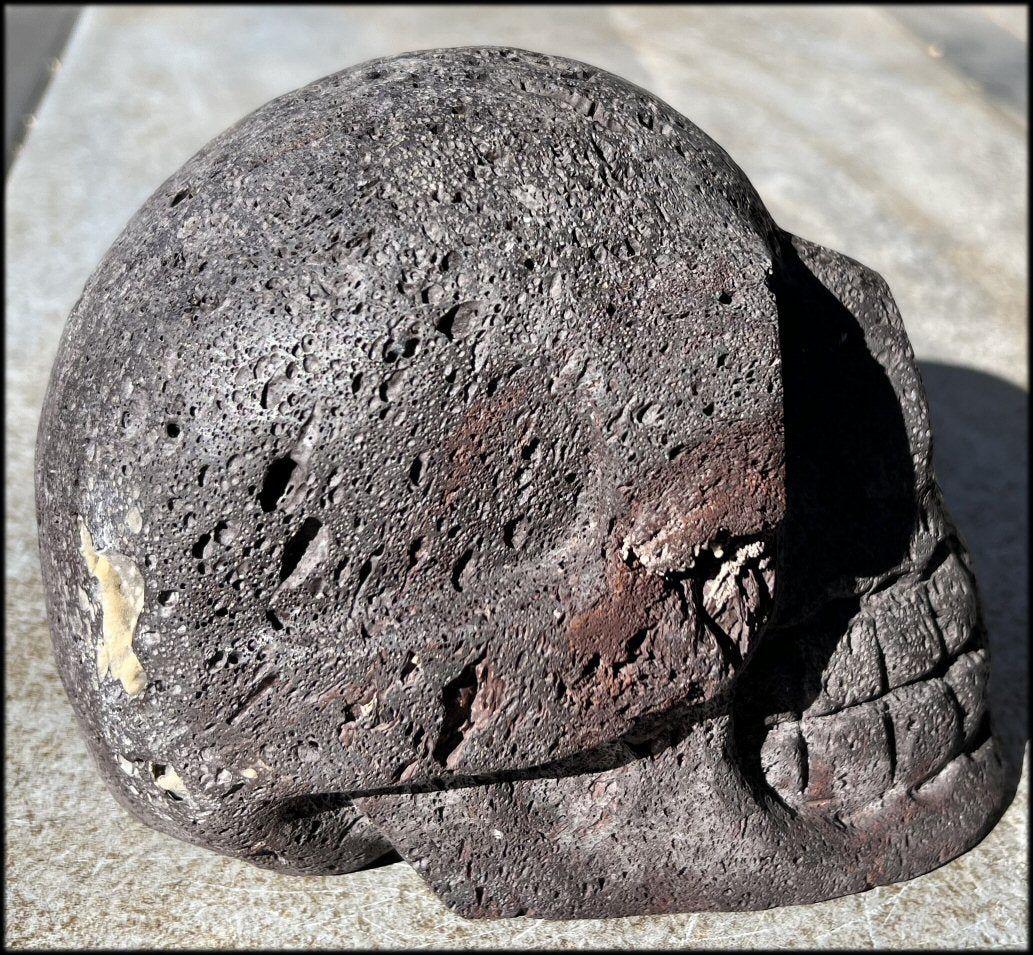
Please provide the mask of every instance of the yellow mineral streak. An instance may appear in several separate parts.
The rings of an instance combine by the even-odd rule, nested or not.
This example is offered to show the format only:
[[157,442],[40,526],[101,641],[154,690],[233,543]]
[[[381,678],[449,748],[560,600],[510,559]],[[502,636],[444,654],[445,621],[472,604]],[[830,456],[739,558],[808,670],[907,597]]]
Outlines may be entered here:
[[130,559],[114,552],[95,550],[90,532],[80,519],[81,551],[89,571],[98,581],[102,616],[102,640],[98,648],[98,673],[101,680],[109,673],[121,682],[128,695],[133,696],[143,691],[148,679],[132,647],[132,638],[144,601],[144,583],[142,575]]
[[156,785],[183,798],[190,796],[183,781],[174,768],[169,766],[165,768],[164,772],[155,779]]

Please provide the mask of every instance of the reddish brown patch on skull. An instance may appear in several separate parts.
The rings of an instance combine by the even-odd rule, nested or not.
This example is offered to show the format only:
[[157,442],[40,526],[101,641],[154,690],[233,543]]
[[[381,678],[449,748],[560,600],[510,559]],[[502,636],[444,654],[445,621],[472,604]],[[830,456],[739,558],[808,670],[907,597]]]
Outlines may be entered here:
[[781,429],[768,421],[747,420],[729,425],[680,455],[652,476],[634,496],[626,516],[616,529],[619,541],[647,567],[657,573],[690,567],[695,552],[720,535],[744,537],[766,535],[781,522],[785,512],[784,446]]
[[699,670],[693,664],[691,648],[696,644],[697,623],[693,608],[686,605],[682,594],[658,576],[612,556],[607,571],[608,592],[572,617],[566,629],[569,658],[563,678],[565,705],[575,709],[592,709],[599,720],[613,718],[628,719],[659,709],[686,695],[699,696]]
[[515,441],[512,418],[514,410],[519,409],[526,399],[527,389],[524,383],[516,383],[492,396],[477,399],[470,404],[455,427],[449,433],[443,444],[444,459],[448,462],[448,468],[437,510],[447,509],[474,480],[476,468],[484,466],[480,456],[490,450]]
[[585,663],[595,656],[602,660],[616,660],[632,636],[653,623],[657,604],[666,596],[662,579],[654,575],[635,572],[624,562],[613,558],[608,569],[609,592],[596,603],[574,616],[567,627],[567,638],[575,663]]
[[748,421],[730,425],[688,451],[645,481],[611,534],[605,594],[570,618],[566,631],[571,663],[564,677],[568,706],[592,706],[601,720],[610,709],[635,717],[682,700],[705,701],[723,693],[755,646],[771,608],[774,580],[771,564],[774,531],[785,511],[784,460],[781,430],[772,424]]

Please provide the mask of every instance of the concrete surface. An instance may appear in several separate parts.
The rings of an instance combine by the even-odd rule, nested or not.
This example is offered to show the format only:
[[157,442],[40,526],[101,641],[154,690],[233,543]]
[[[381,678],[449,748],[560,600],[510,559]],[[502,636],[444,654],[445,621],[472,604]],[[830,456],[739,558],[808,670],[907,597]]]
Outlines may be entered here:
[[978,90],[1017,118],[1025,117],[1028,107],[1028,66],[1027,43],[1028,7],[1017,4],[1009,7],[982,7],[976,14],[971,7],[960,7],[894,5],[886,11],[927,44],[926,51],[933,58],[945,58]]
[[[86,9],[7,181],[6,424],[6,945],[39,948],[553,947],[572,948],[1024,948],[1027,940],[1026,783],[1027,665],[1027,192],[1026,113],[1009,96],[1017,40],[1025,69],[1026,31],[1009,7],[951,8],[980,40],[1010,51],[997,75],[990,57],[930,39],[924,26],[881,8],[847,7],[109,7]],[[712,135],[747,172],[780,225],[861,260],[885,275],[897,299],[929,385],[940,482],[976,561],[991,636],[994,708],[1018,789],[1012,805],[993,833],[967,855],[920,879],[821,904],[739,914],[698,914],[557,923],[529,920],[466,922],[446,910],[404,863],[339,878],[283,877],[177,842],[138,823],[116,805],[91,766],[52,663],[40,584],[32,496],[32,455],[39,409],[64,320],[101,255],[142,201],[210,137],[275,95],[372,56],[428,47],[484,43],[514,45],[579,58],[618,73],[661,96]]]
[[5,39],[4,143],[5,171],[9,168],[26,133],[35,120],[34,113],[51,76],[59,66],[59,55],[82,6],[17,4],[4,6]]

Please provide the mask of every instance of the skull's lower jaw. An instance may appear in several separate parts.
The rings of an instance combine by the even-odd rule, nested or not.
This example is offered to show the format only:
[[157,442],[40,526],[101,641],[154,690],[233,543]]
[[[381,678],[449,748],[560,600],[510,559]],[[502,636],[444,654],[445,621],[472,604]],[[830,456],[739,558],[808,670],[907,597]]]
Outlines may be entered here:
[[561,919],[695,911],[753,910],[832,898],[922,874],[965,852],[986,834],[1003,811],[1002,802],[986,803],[985,792],[1000,791],[1001,763],[991,737],[915,789],[896,788],[846,822],[818,811],[793,813],[777,800],[763,798],[735,769],[731,722],[725,718],[701,724],[676,747],[618,770],[560,780],[540,780],[422,796],[380,796],[359,800],[359,806],[448,905],[466,917],[528,916]]

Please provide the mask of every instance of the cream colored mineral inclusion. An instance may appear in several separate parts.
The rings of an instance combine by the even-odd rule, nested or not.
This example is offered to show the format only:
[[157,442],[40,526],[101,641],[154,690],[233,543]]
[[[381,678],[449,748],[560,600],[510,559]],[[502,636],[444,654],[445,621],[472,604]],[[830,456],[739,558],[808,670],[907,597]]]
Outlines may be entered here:
[[189,793],[186,788],[184,782],[174,768],[167,766],[163,773],[155,778],[156,785],[165,790],[173,793],[183,798],[189,797]]
[[102,616],[102,639],[98,649],[98,675],[102,679],[108,674],[118,679],[131,697],[143,690],[147,682],[146,675],[132,647],[132,638],[144,601],[144,582],[141,573],[129,558],[113,552],[95,550],[90,532],[80,518],[81,551],[89,571],[98,581]]
[[703,587],[703,596],[705,601],[710,602],[718,609],[724,607],[737,590],[737,576],[748,559],[764,556],[764,544],[760,541],[753,541],[738,547],[733,556],[726,559],[722,548],[714,546],[713,555],[723,561],[714,579],[706,582]]

